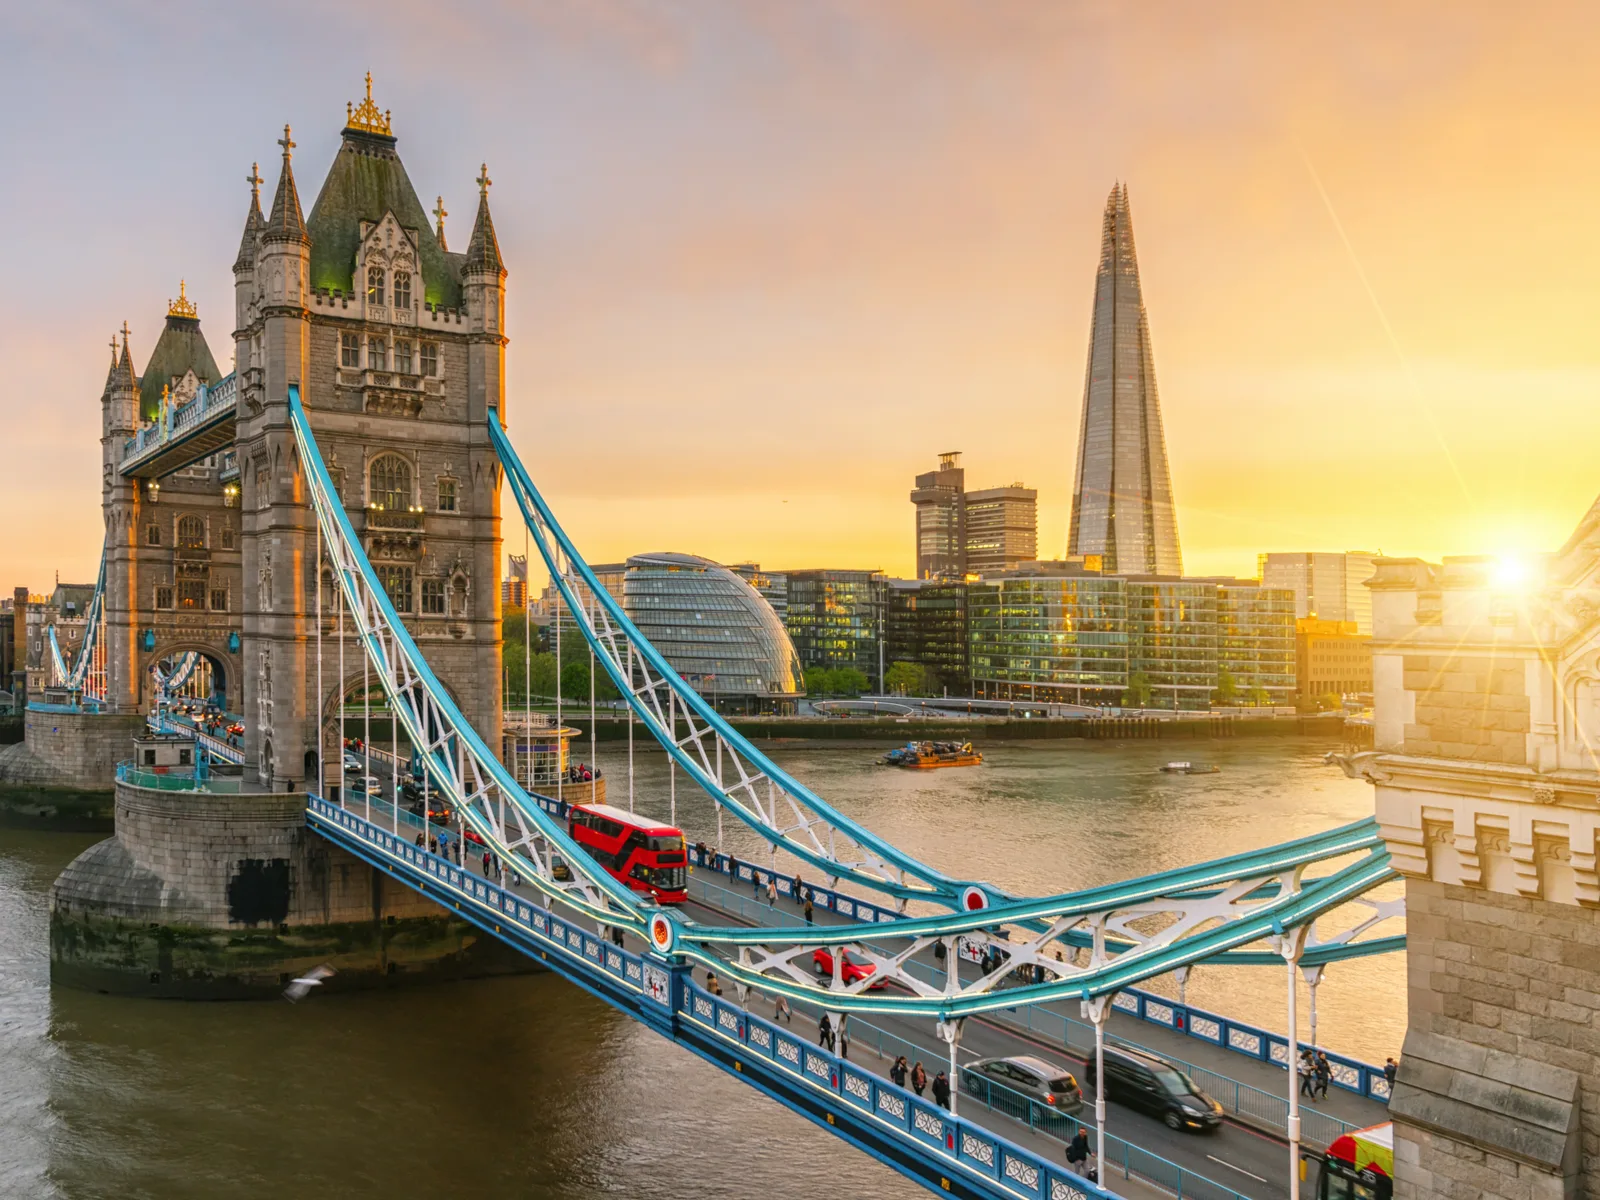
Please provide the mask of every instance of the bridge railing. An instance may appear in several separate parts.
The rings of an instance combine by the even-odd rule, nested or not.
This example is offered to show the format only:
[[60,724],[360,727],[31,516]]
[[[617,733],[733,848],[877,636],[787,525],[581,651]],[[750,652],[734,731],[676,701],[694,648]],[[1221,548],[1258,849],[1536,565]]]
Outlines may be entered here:
[[[1286,1036],[1140,989],[1127,987],[1111,1002],[1117,1011],[1258,1061],[1285,1067],[1289,1059]],[[1216,1098],[1232,1111],[1254,1117],[1287,1131],[1288,1099],[1112,1034],[1113,1040],[1163,1057],[1216,1084]],[[997,1010],[990,1018],[1051,1036],[1067,1047],[1093,1050],[1093,1025],[1038,1006],[1026,1006],[1017,1013]],[[1386,1104],[1390,1092],[1383,1068],[1347,1056],[1326,1052],[1332,1067],[1330,1085]],[[772,876],[780,897],[793,898],[793,879],[732,856],[690,848],[689,855],[692,864],[759,887]],[[857,919],[887,922],[900,919],[897,913],[822,886],[803,883],[815,906]],[[1319,1111],[1302,1108],[1302,1128],[1307,1137],[1324,1145],[1358,1126]],[[748,901],[734,889],[721,889],[729,909],[744,917],[770,908],[755,895]],[[907,968],[942,988],[944,972],[913,961]],[[799,917],[782,925],[802,923]]]
[[124,462],[168,441],[179,434],[199,424],[205,419],[235,405],[237,396],[237,373],[231,373],[213,384],[201,386],[195,397],[172,410],[125,441],[123,456]]

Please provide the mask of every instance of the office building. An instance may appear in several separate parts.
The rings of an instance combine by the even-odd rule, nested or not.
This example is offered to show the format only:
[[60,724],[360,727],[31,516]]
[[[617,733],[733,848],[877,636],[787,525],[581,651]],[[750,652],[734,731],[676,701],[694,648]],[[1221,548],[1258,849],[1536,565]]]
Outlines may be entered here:
[[506,576],[502,581],[502,607],[522,608],[526,606],[528,595],[528,555],[508,555],[508,563]]
[[780,621],[785,620],[788,604],[788,588],[786,576],[780,573],[762,571],[758,562],[747,562],[733,565],[729,568],[748,581],[771,606]]
[[1148,322],[1143,302],[1126,185],[1113,187],[1105,209],[1069,533],[1069,554],[1101,554],[1108,573],[1182,575],[1182,563]]
[[1296,642],[1293,594],[1286,589],[1267,587],[1253,580],[1230,580],[1218,582],[1217,628],[1219,688],[1225,672],[1236,692],[1229,703],[1285,705],[1293,701],[1296,679]]
[[917,476],[910,496],[916,511],[917,577],[921,579],[961,579],[967,576],[1013,570],[1037,557],[1037,492],[1020,484],[966,492],[958,451],[941,454],[937,470]]
[[1333,621],[1307,616],[1295,622],[1296,695],[1300,700],[1316,702],[1325,696],[1370,696],[1373,691],[1371,633],[1361,633],[1356,621]]
[[1017,570],[968,585],[968,614],[973,695],[987,698],[1109,706],[1121,704],[1129,677],[1129,643],[1126,618],[1127,581],[1089,570],[1080,562],[1029,563]]
[[1372,631],[1371,595],[1364,583],[1373,576],[1375,554],[1368,552],[1334,552],[1284,553],[1275,552],[1258,555],[1258,575],[1265,586],[1291,589],[1295,595],[1295,614],[1297,618],[1315,617],[1325,621],[1356,623],[1358,633],[1370,635]]
[[960,580],[917,580],[893,579],[887,580],[886,662],[890,666],[902,662],[920,664],[930,672],[937,692],[963,696],[968,694],[970,681],[967,597],[969,584]]
[[868,679],[871,691],[881,690],[886,578],[880,571],[813,569],[782,572],[788,580],[788,607],[785,625],[804,669],[856,668]]
[[661,552],[633,556],[627,561],[623,584],[624,609],[631,620],[686,682],[720,711],[750,714],[792,711],[803,690],[800,661],[783,625],[768,602],[740,574],[707,559],[687,554]]

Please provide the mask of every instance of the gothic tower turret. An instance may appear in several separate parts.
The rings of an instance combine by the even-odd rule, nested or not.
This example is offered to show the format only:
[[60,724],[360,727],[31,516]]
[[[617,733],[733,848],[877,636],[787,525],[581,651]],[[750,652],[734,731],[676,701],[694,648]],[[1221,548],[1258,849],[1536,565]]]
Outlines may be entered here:
[[134,435],[138,422],[139,384],[131,360],[128,325],[123,324],[120,356],[112,339],[112,362],[102,397],[102,505],[105,530],[104,550],[107,586],[103,601],[107,622],[108,706],[117,713],[138,711],[138,655],[129,617],[138,608],[137,535],[140,494],[139,480],[122,478],[119,468],[127,439]]

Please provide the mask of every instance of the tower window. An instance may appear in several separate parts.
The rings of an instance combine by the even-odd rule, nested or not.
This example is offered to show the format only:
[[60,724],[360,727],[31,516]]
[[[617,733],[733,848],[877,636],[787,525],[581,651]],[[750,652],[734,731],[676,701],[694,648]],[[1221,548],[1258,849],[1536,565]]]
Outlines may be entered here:
[[439,579],[423,579],[421,587],[421,612],[426,615],[444,615],[446,611],[446,581]]
[[341,360],[341,366],[349,368],[360,368],[360,339],[357,334],[349,333],[340,334]]
[[231,526],[224,526],[221,532],[221,548],[225,550],[231,550],[235,548],[235,532]]
[[228,591],[224,589],[212,589],[210,593],[210,606],[213,611],[224,612],[228,611]]
[[385,287],[384,272],[382,268],[378,266],[368,267],[367,276],[367,299],[369,305],[383,306],[385,302]]
[[391,603],[398,613],[407,613],[411,611],[412,597],[413,568],[405,565],[381,564],[376,567],[379,579]]
[[151,523],[146,530],[146,544],[149,546],[161,546],[161,532],[159,524]]
[[394,368],[397,373],[409,375],[413,373],[413,344],[408,340],[401,339],[396,341],[394,345]]
[[441,479],[438,484],[438,510],[442,512],[457,512],[457,485],[454,479]]
[[180,549],[203,549],[205,545],[205,532],[204,521],[198,515],[186,514],[179,519],[177,527],[177,544]]
[[426,377],[438,377],[438,346],[436,342],[421,342],[420,357],[420,374]]
[[403,271],[397,271],[394,276],[393,287],[393,297],[394,307],[406,309],[411,308],[411,276],[409,272]]
[[204,580],[181,579],[178,583],[178,608],[183,609],[201,609],[205,608],[207,586]]
[[157,586],[154,591],[154,605],[157,610],[170,610],[173,606],[173,589],[169,586]]
[[412,503],[412,480],[410,464],[396,455],[385,455],[376,459],[371,465],[369,479],[369,503],[379,509],[392,512],[406,512]]
[[379,371],[385,370],[387,361],[385,341],[378,337],[369,337],[367,347],[368,369]]

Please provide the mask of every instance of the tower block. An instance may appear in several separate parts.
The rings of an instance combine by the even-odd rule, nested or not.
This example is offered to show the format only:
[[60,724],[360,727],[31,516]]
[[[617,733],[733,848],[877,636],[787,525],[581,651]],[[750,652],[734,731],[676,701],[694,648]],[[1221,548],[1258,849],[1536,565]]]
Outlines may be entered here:
[[[500,725],[499,472],[483,426],[489,408],[504,410],[504,269],[489,210],[487,169],[479,176],[479,207],[468,250],[453,254],[444,247],[442,199],[431,224],[397,154],[390,118],[372,103],[370,75],[366,100],[348,111],[339,149],[307,217],[302,211],[293,168],[291,130],[284,130],[279,178],[267,218],[252,201],[234,270],[239,388],[237,449],[242,495],[242,624],[246,755],[264,784],[299,789],[315,782],[319,728],[326,762],[338,765],[337,716],[340,699],[362,683],[360,652],[347,646],[344,680],[328,658],[339,603],[331,574],[317,571],[318,536],[288,418],[287,389],[297,386],[334,484],[391,599],[433,667],[475,726],[496,738]],[[320,585],[324,635],[323,694],[316,694],[316,618]]]
[[1375,748],[1348,761],[1346,768],[1375,784],[1377,818],[1406,888],[1409,1028],[1390,1107],[1395,1123],[1396,1198],[1553,1199],[1600,1194],[1600,769],[1600,509],[1597,503],[1561,552],[1526,567],[1483,559],[1378,559],[1373,579]]

